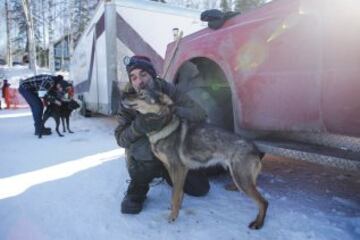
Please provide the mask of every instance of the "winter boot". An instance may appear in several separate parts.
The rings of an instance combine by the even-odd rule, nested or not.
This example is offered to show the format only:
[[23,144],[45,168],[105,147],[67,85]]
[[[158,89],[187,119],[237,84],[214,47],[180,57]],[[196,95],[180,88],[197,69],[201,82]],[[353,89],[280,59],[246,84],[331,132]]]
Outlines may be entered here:
[[[41,135],[51,135],[52,134],[51,129],[52,128],[42,128],[41,133]],[[39,135],[40,134],[39,131],[36,130],[35,133],[35,135]]]
[[128,188],[127,192],[124,198],[121,203],[121,213],[126,214],[136,214],[140,213],[143,207],[143,204],[146,198],[146,195],[149,189],[149,185],[145,185],[137,184],[132,180],[129,185]]

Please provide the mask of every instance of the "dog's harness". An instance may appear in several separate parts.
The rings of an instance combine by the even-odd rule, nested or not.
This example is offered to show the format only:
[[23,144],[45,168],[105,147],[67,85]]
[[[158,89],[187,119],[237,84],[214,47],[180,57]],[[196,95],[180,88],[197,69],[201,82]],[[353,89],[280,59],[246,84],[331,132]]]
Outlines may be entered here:
[[150,143],[154,144],[160,140],[167,137],[177,129],[180,124],[180,118],[175,115],[173,115],[172,120],[164,127],[159,131],[151,132],[146,135],[148,136]]

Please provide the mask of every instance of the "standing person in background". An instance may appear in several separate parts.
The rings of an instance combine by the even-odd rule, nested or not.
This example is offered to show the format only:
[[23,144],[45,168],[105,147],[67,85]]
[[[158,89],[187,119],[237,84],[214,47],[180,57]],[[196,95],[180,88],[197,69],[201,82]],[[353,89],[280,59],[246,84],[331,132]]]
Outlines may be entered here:
[[66,87],[65,91],[66,90],[67,97],[70,99],[73,99],[74,97],[75,91],[74,93],[74,88],[72,83],[67,83],[70,84]]
[[10,99],[10,88],[9,90],[10,85],[11,84],[9,84],[7,79],[4,79],[2,89],[2,95],[5,101],[6,105],[6,109],[9,109],[10,107],[11,100]]
[[[63,84],[67,84],[64,80],[62,75],[58,75],[56,76],[43,74],[41,75],[37,75],[26,79],[21,81],[19,87],[19,91],[26,101],[30,106],[32,113],[34,121],[35,133],[36,136],[43,135],[51,135],[51,128],[45,128],[42,123],[43,107],[43,103],[41,99],[46,95],[48,91],[52,90],[56,91],[56,86],[58,83]],[[54,103],[60,106],[61,102],[55,99],[54,98]]]
[[[2,110],[2,104],[1,99],[3,98],[3,94],[1,92],[0,99],[0,110]],[[0,87],[2,85],[1,81],[0,83]]]

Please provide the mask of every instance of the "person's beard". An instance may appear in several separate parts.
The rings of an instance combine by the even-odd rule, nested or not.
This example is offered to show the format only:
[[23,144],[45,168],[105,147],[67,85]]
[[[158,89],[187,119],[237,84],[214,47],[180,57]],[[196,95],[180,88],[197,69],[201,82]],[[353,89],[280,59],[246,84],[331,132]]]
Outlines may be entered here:
[[141,90],[147,89],[148,90],[156,90],[156,84],[154,79],[153,78],[146,84],[141,84],[138,89],[134,89],[138,92]]

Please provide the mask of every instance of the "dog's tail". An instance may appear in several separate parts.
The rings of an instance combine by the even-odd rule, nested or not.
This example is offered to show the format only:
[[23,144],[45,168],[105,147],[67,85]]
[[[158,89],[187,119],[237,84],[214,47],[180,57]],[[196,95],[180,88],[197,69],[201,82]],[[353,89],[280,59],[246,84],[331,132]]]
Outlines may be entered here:
[[259,150],[258,154],[260,158],[261,161],[265,155],[265,153],[264,152],[260,152]]
[[261,150],[255,142],[252,142],[253,147],[254,151],[254,155],[255,153],[258,157],[259,155],[260,160],[262,160],[266,153],[263,151],[261,151]]
[[180,157],[180,159],[185,159],[184,152],[185,152],[184,149],[185,144],[184,143],[187,136],[188,128],[188,124],[186,120],[180,120],[180,141],[178,151],[178,153]]

